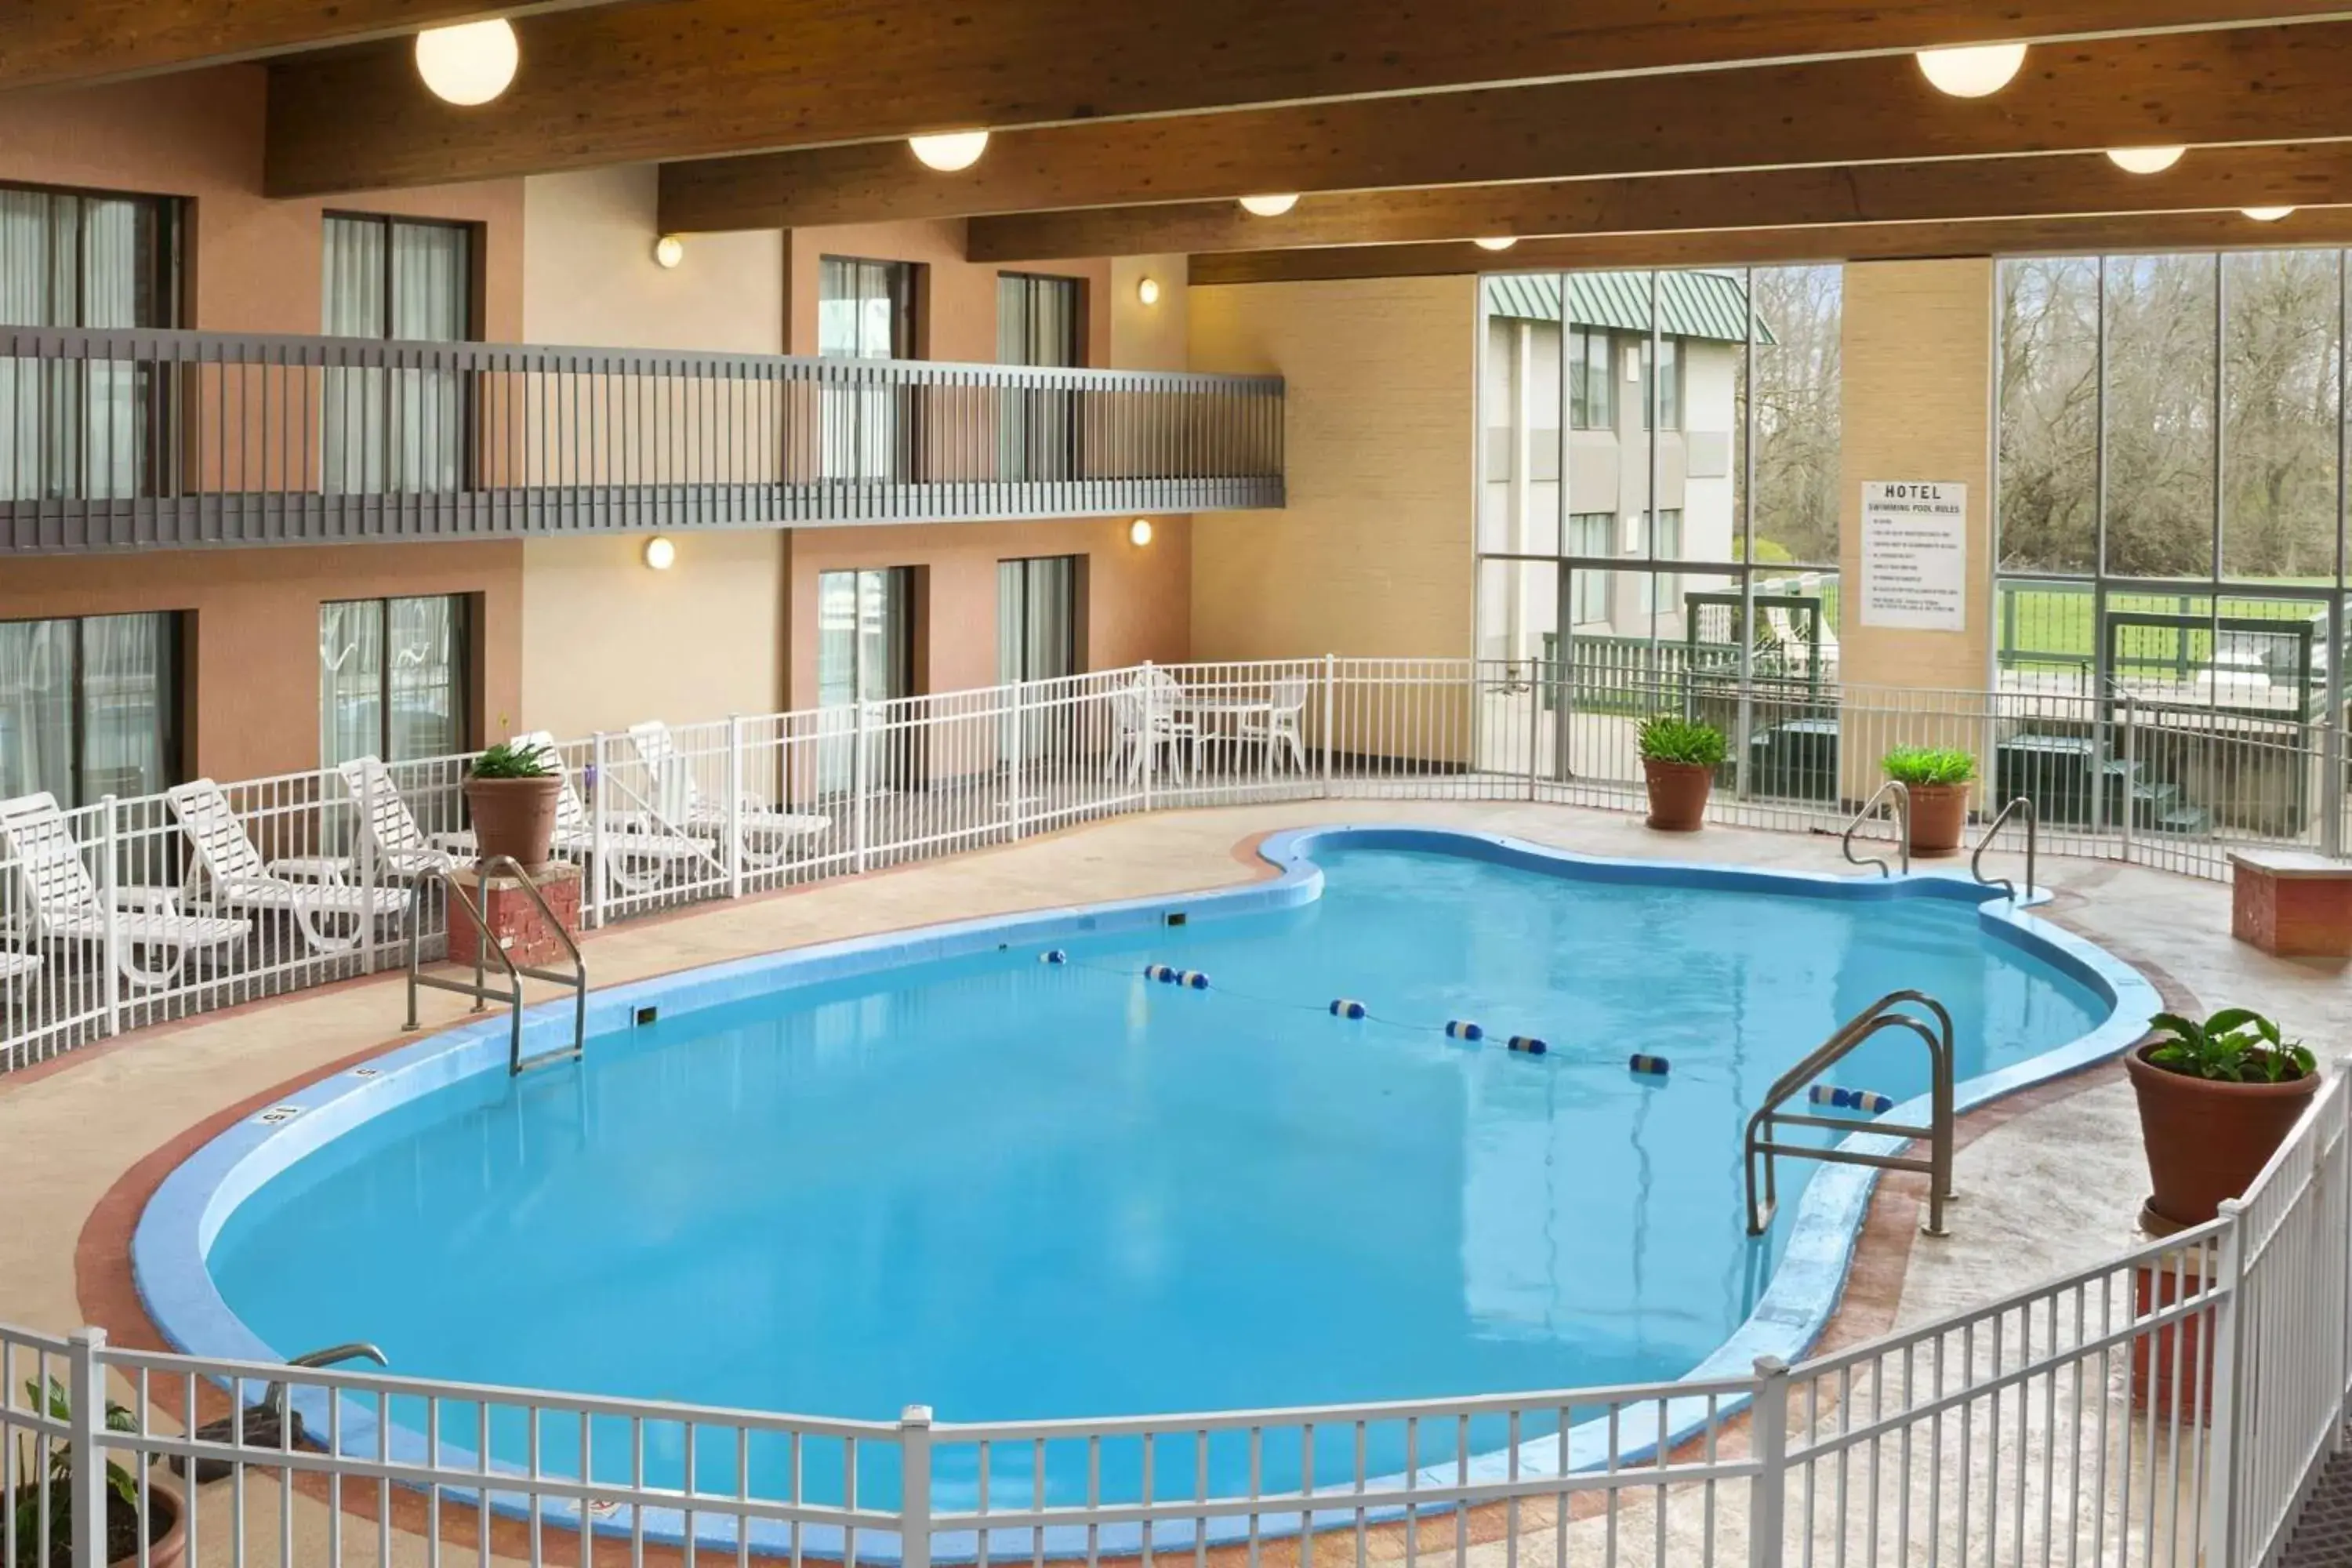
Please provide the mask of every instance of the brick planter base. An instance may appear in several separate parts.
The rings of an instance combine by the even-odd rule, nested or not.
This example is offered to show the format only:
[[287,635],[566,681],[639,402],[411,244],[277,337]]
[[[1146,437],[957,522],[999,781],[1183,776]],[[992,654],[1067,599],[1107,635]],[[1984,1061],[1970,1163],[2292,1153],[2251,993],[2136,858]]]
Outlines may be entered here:
[[[473,869],[457,872],[451,879],[481,909],[495,941],[516,964],[542,967],[567,963],[569,955],[560,937],[551,930],[528,894],[514,878],[503,875],[484,879]],[[564,929],[576,939],[579,931],[582,882],[579,867],[564,862],[553,862],[534,869],[532,878]],[[477,958],[480,931],[461,910],[450,910],[448,960],[470,967]]]
[[2233,852],[2233,937],[2280,956],[2352,957],[2352,866],[2301,850]]

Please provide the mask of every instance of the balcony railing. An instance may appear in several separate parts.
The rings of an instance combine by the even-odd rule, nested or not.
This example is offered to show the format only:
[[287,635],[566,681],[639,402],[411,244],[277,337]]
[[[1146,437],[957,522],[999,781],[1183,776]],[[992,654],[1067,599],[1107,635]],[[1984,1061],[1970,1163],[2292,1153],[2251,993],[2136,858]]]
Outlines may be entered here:
[[975,521],[1281,507],[1284,500],[1284,383],[1266,377],[191,332],[0,327],[0,552],[17,553],[230,544],[468,537],[735,526]]

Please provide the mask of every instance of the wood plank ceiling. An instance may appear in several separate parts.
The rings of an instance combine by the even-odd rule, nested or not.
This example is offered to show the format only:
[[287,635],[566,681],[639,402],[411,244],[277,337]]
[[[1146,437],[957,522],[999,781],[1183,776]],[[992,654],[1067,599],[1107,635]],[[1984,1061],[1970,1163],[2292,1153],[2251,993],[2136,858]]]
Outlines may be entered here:
[[[472,0],[16,0],[0,58],[0,91],[26,91],[268,57],[267,193],[290,197],[659,161],[662,225],[670,231],[804,226],[916,219],[967,220],[971,257],[985,262],[1189,251],[1200,279],[1360,276],[1494,267],[1470,238],[1517,237],[1513,267],[2345,240],[2352,172],[2352,0],[1889,0],[1761,5],[1751,0],[1489,0],[1473,7],[1335,0],[1195,0],[1184,6],[1108,5],[1091,0],[547,0],[490,8],[516,19],[523,66],[492,103],[461,110],[434,99],[415,79],[407,34],[486,13]],[[2008,40],[2032,43],[2019,76],[1992,96],[1965,100],[1936,92],[1910,58],[1916,48]],[[919,167],[907,135],[984,126],[993,139],[976,166],[952,174]],[[2102,151],[2155,143],[2190,148],[2167,173],[2126,174]],[[1264,191],[1302,194],[1282,217],[1244,216],[1233,198]],[[2241,207],[2299,207],[2284,225],[2255,226]]]

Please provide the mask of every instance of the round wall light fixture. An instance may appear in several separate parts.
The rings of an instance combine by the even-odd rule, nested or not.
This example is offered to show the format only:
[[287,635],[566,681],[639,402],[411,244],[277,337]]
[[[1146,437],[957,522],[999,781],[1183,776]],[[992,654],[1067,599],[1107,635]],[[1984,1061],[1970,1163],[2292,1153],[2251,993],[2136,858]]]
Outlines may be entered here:
[[1128,531],[1128,535],[1131,544],[1138,547],[1149,546],[1154,535],[1153,526],[1150,519],[1139,518],[1131,522]]
[[1276,217],[1288,213],[1297,204],[1298,196],[1296,193],[1250,195],[1238,198],[1242,207],[1252,215],[1264,217]]
[[654,571],[667,571],[674,564],[677,554],[675,544],[666,537],[656,536],[647,541],[643,552],[644,563]]
[[656,241],[653,254],[657,265],[666,269],[674,269],[681,264],[684,253],[683,242],[677,236],[663,236]]
[[2297,209],[2290,205],[2265,205],[2242,208],[2243,216],[2257,222],[2273,223],[2280,221],[2293,215]]
[[2184,146],[2173,145],[2109,149],[2105,155],[2118,167],[2134,174],[2152,174],[2166,171],[2179,162],[2187,151]]
[[952,173],[968,169],[979,160],[989,143],[990,133],[984,130],[909,137],[908,144],[916,158],[926,166],[936,171]]
[[489,20],[425,30],[415,35],[415,56],[417,71],[430,91],[446,101],[461,106],[478,106],[498,98],[512,81],[519,65],[519,42],[511,24],[501,17]]
[[1946,94],[1962,98],[1981,98],[1998,91],[2016,76],[2026,56],[2027,45],[2012,43],[1935,48],[1918,51],[1916,57],[1920,68],[1933,86]]
[[1517,237],[1493,237],[1477,238],[1473,242],[1481,248],[1492,252],[1501,252],[1510,249],[1517,242]]
[[1161,292],[1160,286],[1155,278],[1145,276],[1137,284],[1137,297],[1141,304],[1148,307],[1156,305],[1160,300]]

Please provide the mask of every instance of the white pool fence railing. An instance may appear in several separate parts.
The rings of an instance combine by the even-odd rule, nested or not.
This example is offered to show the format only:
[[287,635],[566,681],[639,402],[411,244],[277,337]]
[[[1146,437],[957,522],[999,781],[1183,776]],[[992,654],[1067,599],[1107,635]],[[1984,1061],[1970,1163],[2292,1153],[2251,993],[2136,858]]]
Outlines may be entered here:
[[[835,1420],[200,1358],[118,1347],[94,1328],[59,1336],[0,1326],[0,1563],[104,1568],[110,1547],[83,1525],[121,1493],[147,1532],[176,1505],[189,1563],[261,1568],[499,1559],[530,1564],[663,1560],[1005,1563],[1055,1560],[1369,1564],[1373,1559],[1608,1568],[1888,1568],[1909,1564],[2268,1568],[2347,1425],[2347,1094],[2339,1068],[2250,1193],[2212,1221],[2030,1289],[1787,1366],[1766,1359],[1742,1375],[1637,1386],[1358,1405],[1073,1420],[960,1423],[912,1406],[897,1421]],[[1211,1448],[1248,1460],[1242,1485],[1209,1483]],[[26,1535],[71,1542],[70,1559],[35,1551]],[[300,1426],[270,1415],[273,1381]],[[1399,1451],[1411,1462],[1385,1471],[1369,1456]]]
[[[593,925],[995,846],[1089,821],[1151,810],[1321,798],[1553,803],[1626,812],[1644,810],[1638,717],[1664,710],[1715,721],[1730,741],[1709,814],[1718,824],[1834,832],[1880,781],[1879,758],[1897,744],[1965,747],[1980,761],[1979,821],[2018,794],[2036,800],[2043,852],[2117,858],[2200,877],[2226,878],[2232,848],[2288,844],[2336,856],[2345,849],[2346,764],[2336,728],[2251,710],[2157,707],[2134,697],[1895,689],[1587,663],[1327,658],[1128,668],[1034,682],[667,727],[655,738],[617,730],[558,743],[572,795],[556,853],[582,869],[583,917]],[[0,1072],[129,1028],[253,1001],[405,962],[406,923],[350,912],[409,887],[379,854],[340,774],[324,770],[225,784],[228,810],[278,886],[261,895],[208,879],[165,796],[112,797],[63,814],[89,879],[89,921],[60,926],[52,889],[37,903],[15,842],[0,842]],[[416,832],[428,839],[463,829],[465,756],[392,763],[388,773]],[[445,942],[446,910],[425,890],[415,925],[429,958]],[[323,879],[344,885],[299,915],[286,907]],[[2011,837],[1995,856],[2013,871],[2021,843]]]

